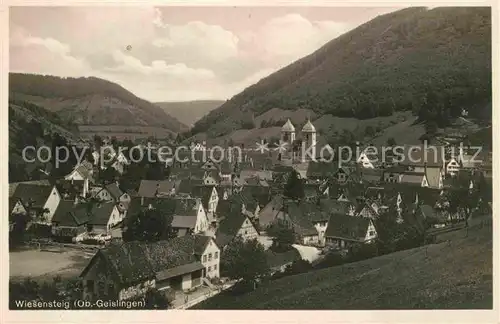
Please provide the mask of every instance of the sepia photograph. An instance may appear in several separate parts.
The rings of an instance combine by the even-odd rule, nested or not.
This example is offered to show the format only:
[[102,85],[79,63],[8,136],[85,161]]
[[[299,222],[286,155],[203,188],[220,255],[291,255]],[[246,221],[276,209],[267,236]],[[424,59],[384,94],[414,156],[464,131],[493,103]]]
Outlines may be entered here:
[[8,307],[12,318],[25,311],[121,310],[121,314],[137,310],[493,310],[493,169],[492,16],[491,6],[291,6],[201,6],[122,6],[118,4],[102,6],[10,6],[8,12],[8,123],[8,259]]

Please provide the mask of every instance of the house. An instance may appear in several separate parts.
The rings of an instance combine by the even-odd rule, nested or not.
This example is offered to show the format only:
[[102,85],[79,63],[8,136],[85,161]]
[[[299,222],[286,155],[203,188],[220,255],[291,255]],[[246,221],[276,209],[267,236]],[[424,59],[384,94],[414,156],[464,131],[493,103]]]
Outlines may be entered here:
[[460,169],[460,164],[457,158],[453,157],[451,157],[447,163],[446,166],[446,173],[451,176],[455,176],[458,172]]
[[219,222],[217,230],[215,234],[215,238],[218,246],[222,249],[230,243],[236,236],[241,236],[244,241],[258,238],[259,233],[255,226],[246,215],[239,213],[234,213],[226,217]]
[[210,171],[206,171],[206,172],[203,179],[204,184],[207,185],[215,186],[219,184],[220,183],[222,179],[220,175],[218,170],[208,170]]
[[17,201],[19,201],[29,214],[39,222],[50,224],[53,216],[61,200],[61,197],[56,186],[35,185],[20,183],[16,188],[12,196]]
[[200,199],[190,198],[165,198],[159,200],[169,199],[164,202],[168,204],[173,204],[173,219],[171,224],[172,228],[176,230],[178,236],[182,236],[191,233],[197,234],[206,232],[210,226],[210,221],[204,209]]
[[118,224],[122,222],[123,218],[123,214],[119,211],[116,205],[112,202],[106,202],[104,203],[99,203],[95,204],[90,208],[89,212],[89,216],[88,227],[89,231],[98,234],[104,234],[109,235],[113,227]]
[[191,193],[192,197],[200,199],[209,219],[214,219],[214,214],[217,208],[217,205],[219,201],[219,196],[215,186],[208,186],[202,185],[204,186],[193,186]]
[[56,181],[56,186],[62,198],[68,200],[72,200],[78,197],[82,197],[86,198],[90,192],[89,187],[88,179],[82,180],[69,180],[61,179]]
[[87,225],[89,221],[89,207],[85,204],[79,204],[77,200],[61,200],[51,221],[52,227],[52,234],[57,240],[62,241],[60,240],[71,242],[71,239],[87,231]]
[[21,214],[26,215],[28,211],[27,210],[24,206],[22,202],[19,198],[13,197],[9,197],[9,215],[17,214]]
[[334,171],[334,169],[332,163],[330,163],[319,161],[312,161],[310,162],[309,162],[306,175],[307,179],[316,180],[323,180],[327,179],[333,175]]
[[329,220],[325,235],[326,245],[340,249],[345,249],[357,244],[368,243],[372,242],[377,237],[377,233],[375,228],[374,223],[371,219],[362,217],[353,217],[341,214],[332,214]]
[[75,166],[75,168],[69,174],[65,176],[64,180],[86,180],[85,183],[85,187],[86,185],[85,191],[88,192],[89,188],[89,184],[94,182],[93,173],[93,167],[91,163],[87,161],[84,161],[80,164]]
[[350,173],[351,175],[351,170],[348,168],[344,166],[345,167],[339,167],[333,174],[333,178],[337,180],[337,182],[341,184],[346,183],[349,179]]
[[364,168],[367,169],[373,169],[377,167],[383,162],[376,149],[372,147],[368,147],[357,157],[356,162]]
[[360,169],[359,172],[359,177],[361,182],[364,183],[372,183],[376,184],[381,182],[383,177],[383,170],[379,169],[370,168],[366,168],[364,169]]
[[151,180],[141,180],[138,192],[138,196],[147,198],[151,198],[161,196],[171,196],[175,195],[178,191],[181,181],[182,180],[165,180],[161,181]]
[[102,201],[111,201],[117,204],[121,203],[120,202],[128,204],[129,203],[131,198],[130,197],[128,193],[122,191],[119,187],[117,183],[110,183],[101,188],[97,192],[94,197]]
[[[283,199],[284,199],[283,195],[279,194],[280,195],[276,195],[260,210],[258,220],[259,228],[264,229],[271,224],[277,219],[279,214],[283,212]],[[280,216],[283,217],[283,215]]]
[[245,168],[247,169],[242,169],[239,174],[239,177],[244,180],[248,179],[249,178],[257,178],[261,180],[270,181],[274,180],[273,179],[273,172],[270,170],[262,170],[254,168]]
[[282,221],[285,224],[291,227],[297,235],[302,245],[324,246],[324,235],[328,222],[330,212],[326,207],[326,203],[321,204],[304,202],[299,203],[291,201],[284,201],[284,211],[282,214],[278,214],[277,219]]
[[[82,298],[86,300],[108,299],[121,300],[126,300],[143,296],[149,290],[155,288],[161,291],[174,290],[186,290],[201,286],[205,277],[217,277],[219,272],[219,259],[220,251],[213,239],[209,237],[197,236],[184,236],[165,241],[149,243],[135,241],[121,244],[112,244],[105,248],[98,251],[80,274],[83,288]],[[204,262],[205,256],[213,254],[212,260]]]
[[402,175],[403,174],[407,171],[406,168],[398,165],[399,166],[393,166],[389,168],[384,169],[383,172],[382,181],[385,183],[399,183]]
[[413,185],[423,187],[429,187],[429,186],[426,175],[424,172],[416,172],[406,171],[400,175],[399,183],[410,185]]

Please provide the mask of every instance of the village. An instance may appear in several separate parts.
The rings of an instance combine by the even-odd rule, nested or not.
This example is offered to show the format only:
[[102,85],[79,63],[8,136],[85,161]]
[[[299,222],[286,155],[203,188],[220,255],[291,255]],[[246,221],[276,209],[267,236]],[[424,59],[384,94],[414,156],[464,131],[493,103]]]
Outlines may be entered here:
[[[317,139],[315,126],[308,120],[298,132],[289,119],[281,128],[280,147],[288,150],[259,150],[244,147],[238,159],[230,153],[217,160],[189,159],[192,154],[206,157],[211,148],[199,144],[191,145],[184,159],[169,159],[162,168],[167,169],[154,179],[135,179],[136,187],[124,186],[132,162],[107,140],[102,142],[111,156],[107,165],[102,166],[98,149],[94,151],[91,158],[75,166],[71,172],[59,179],[35,180],[9,184],[9,227],[11,242],[40,251],[54,249],[75,251],[88,256],[78,271],[79,297],[84,300],[128,300],[142,298],[153,290],[168,297],[170,308],[185,309],[242,281],[251,281],[255,287],[261,279],[263,270],[255,270],[253,264],[263,260],[266,275],[283,274],[302,262],[312,265],[319,264],[332,255],[345,255],[376,245],[377,239],[390,237],[384,222],[393,222],[411,230],[413,243],[404,242],[408,248],[425,244],[434,233],[466,227],[472,218],[491,214],[491,152],[482,152],[473,159],[474,153],[449,142],[432,147],[445,155],[424,154],[426,147],[403,146],[404,158],[400,161],[364,150],[350,161],[340,164],[338,158],[328,163],[315,158],[327,151],[323,149],[327,144]],[[312,148],[313,156],[303,156],[294,146]],[[247,252],[262,249],[263,258]],[[101,176],[113,168],[112,175]]]

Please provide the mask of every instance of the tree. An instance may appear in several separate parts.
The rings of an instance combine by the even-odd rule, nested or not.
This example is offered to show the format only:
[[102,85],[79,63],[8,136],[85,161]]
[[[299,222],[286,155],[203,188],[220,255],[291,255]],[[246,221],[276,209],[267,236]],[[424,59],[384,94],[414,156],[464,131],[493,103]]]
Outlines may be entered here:
[[376,132],[374,128],[375,127],[373,127],[369,125],[365,129],[365,133],[364,131],[365,136],[370,137],[371,137],[375,136]]
[[397,145],[396,140],[392,137],[387,140],[387,145],[390,147],[392,147]]
[[143,300],[145,303],[145,309],[150,309],[148,310],[157,309],[167,309],[171,308],[171,303],[163,292],[155,288],[151,289],[149,289],[145,294],[144,296],[133,299],[136,300]]
[[171,226],[173,211],[166,208],[146,208],[138,213],[132,214],[129,217],[125,218],[124,224],[123,241],[142,241],[153,242],[170,238],[175,237]]
[[107,184],[108,183],[112,183],[116,181],[118,174],[118,173],[113,167],[109,166],[105,169],[100,169],[99,174],[99,180],[103,183]]
[[305,194],[304,191],[304,185],[297,171],[293,170],[289,175],[287,182],[284,187],[284,193],[285,197],[290,198],[295,200],[299,200],[303,198]]
[[427,121],[426,126],[425,124],[426,133],[430,135],[434,135],[436,134],[438,129],[438,125],[436,121],[432,120],[428,120],[430,121]]
[[223,252],[221,258],[221,266],[220,266],[222,274],[232,279],[242,279],[246,281],[250,281],[265,275],[268,271],[267,259],[263,245],[259,243],[256,239],[244,241],[240,236],[237,236],[226,248]]
[[295,234],[292,228],[288,227],[282,221],[278,221],[269,225],[266,231],[267,235],[273,238],[273,247],[272,245],[273,250],[286,250],[290,249],[292,244],[295,243]]

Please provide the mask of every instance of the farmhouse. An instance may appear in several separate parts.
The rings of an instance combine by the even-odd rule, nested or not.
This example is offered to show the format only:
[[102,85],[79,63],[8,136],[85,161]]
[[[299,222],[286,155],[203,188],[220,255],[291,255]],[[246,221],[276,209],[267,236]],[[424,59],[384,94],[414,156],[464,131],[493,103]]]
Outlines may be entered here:
[[[104,299],[110,299],[125,300],[142,296],[150,289],[155,288],[161,291],[169,289],[178,290],[185,290],[200,286],[204,277],[217,277],[219,269],[219,257],[220,251],[212,238],[204,236],[184,236],[165,241],[151,243],[137,242],[129,242],[121,244],[113,244],[97,252],[84,269],[80,275],[83,285],[83,299],[89,300]],[[211,261],[208,261],[210,255],[212,255]]]
[[34,185],[22,183],[17,186],[13,195],[12,196],[16,201],[20,202],[25,209],[30,213],[33,218],[43,223],[51,223],[51,220],[61,200],[59,192],[55,186]]
[[235,237],[240,236],[245,240],[255,239],[259,236],[259,232],[254,225],[247,216],[240,213],[236,213],[221,220],[215,234],[217,244],[223,249],[227,245],[232,241]]
[[341,214],[332,214],[328,222],[328,226],[325,233],[326,243],[329,246],[342,249],[347,248],[353,245],[363,243],[369,243],[378,236],[373,222],[371,219],[362,217],[354,217]]

